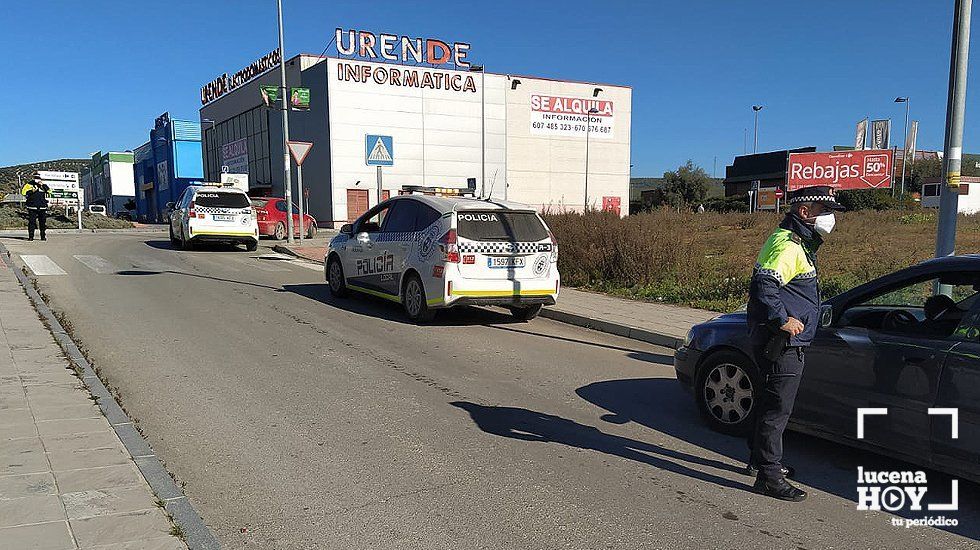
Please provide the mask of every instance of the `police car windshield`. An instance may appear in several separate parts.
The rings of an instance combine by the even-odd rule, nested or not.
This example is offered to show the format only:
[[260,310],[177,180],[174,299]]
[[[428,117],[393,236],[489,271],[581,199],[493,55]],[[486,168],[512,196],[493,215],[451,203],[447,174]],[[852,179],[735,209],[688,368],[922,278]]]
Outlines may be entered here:
[[228,208],[246,208],[251,206],[247,196],[242,193],[235,193],[208,191],[201,191],[196,194],[194,201],[197,206],[207,207]]
[[481,241],[533,242],[544,240],[548,238],[547,231],[535,213],[531,212],[509,211],[498,211],[462,211],[457,213],[457,234],[461,237],[472,240]]

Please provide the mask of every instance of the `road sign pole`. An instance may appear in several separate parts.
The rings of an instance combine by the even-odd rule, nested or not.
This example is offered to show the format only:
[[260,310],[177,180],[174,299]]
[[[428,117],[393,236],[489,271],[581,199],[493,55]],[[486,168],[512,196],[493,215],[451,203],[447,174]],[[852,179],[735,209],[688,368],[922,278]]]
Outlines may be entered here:
[[382,200],[383,193],[382,184],[382,166],[378,164],[377,169],[377,201],[379,204]]
[[[943,185],[940,186],[940,209],[935,252],[936,258],[954,254],[958,204],[965,103],[969,46],[969,40],[972,0],[956,0],[951,54],[944,152]],[[936,289],[947,294],[952,290],[948,287]]]
[[298,195],[299,199],[298,203],[299,211],[299,240],[302,241],[305,235],[304,222],[305,214],[304,216],[303,193],[303,187],[302,164],[298,164],[297,169],[297,175]]

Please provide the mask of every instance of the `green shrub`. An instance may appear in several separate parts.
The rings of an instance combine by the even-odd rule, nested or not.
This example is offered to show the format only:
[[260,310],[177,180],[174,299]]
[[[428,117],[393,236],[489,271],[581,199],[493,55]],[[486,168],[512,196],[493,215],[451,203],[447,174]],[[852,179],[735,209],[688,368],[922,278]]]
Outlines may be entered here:
[[848,211],[865,210],[886,210],[903,208],[904,204],[902,200],[896,198],[891,195],[891,190],[883,189],[871,189],[867,190],[846,190],[837,192],[837,199]]

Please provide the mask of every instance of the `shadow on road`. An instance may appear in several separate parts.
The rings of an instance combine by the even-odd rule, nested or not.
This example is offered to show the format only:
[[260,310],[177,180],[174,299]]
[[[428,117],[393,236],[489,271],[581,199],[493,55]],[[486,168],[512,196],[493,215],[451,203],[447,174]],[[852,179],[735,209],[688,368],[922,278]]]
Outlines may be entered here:
[[[325,283],[301,284],[283,285],[282,291],[291,292],[299,295],[354,314],[407,324],[415,324],[406,317],[400,304],[371,296],[358,294],[350,298],[338,298],[333,296]],[[439,311],[434,320],[426,323],[426,326],[487,326],[504,324],[525,323],[516,319],[509,314],[496,310],[474,307],[458,307]]]
[[147,240],[142,243],[154,249],[167,250],[177,250],[183,253],[208,252],[217,250],[230,251],[242,251],[245,249],[237,244],[221,242],[200,242],[194,243],[194,250],[186,250],[175,247],[169,240]]
[[728,471],[737,471],[736,467],[725,463],[664,448],[656,445],[605,433],[592,426],[585,425],[560,417],[522,408],[480,405],[472,402],[458,401],[449,404],[468,412],[474,423],[485,433],[531,442],[558,443],[576,448],[592,450],[635,461],[725,487],[749,490],[747,486],[719,476],[687,467],[665,458],[677,460]]
[[617,346],[595,342],[530,331],[512,327],[504,326],[487,326],[489,328],[532,336],[577,344],[581,344],[616,351],[625,352],[628,357],[642,361],[664,365],[672,365],[673,357],[668,355],[643,351]]
[[[576,392],[582,399],[610,412],[600,417],[604,421],[616,424],[633,422],[728,457],[739,463],[748,457],[744,439],[721,434],[707,428],[698,414],[693,400],[673,378],[644,378],[601,381],[578,388]],[[874,471],[915,471],[923,468],[889,458],[794,432],[785,435],[786,462],[797,469],[796,477],[801,483],[855,502],[857,498],[857,466]],[[908,512],[900,515],[912,518],[943,515],[959,519],[959,525],[942,529],[973,539],[980,539],[980,488],[963,480],[959,481],[959,512]],[[949,502],[950,475],[929,471],[929,492],[926,500],[930,502]],[[752,483],[751,478],[745,477],[746,484]]]
[[167,274],[177,275],[194,278],[210,280],[219,282],[236,284],[250,286],[277,291],[282,290],[278,287],[257,283],[230,279],[170,270],[163,271],[147,270],[121,270],[114,273],[117,275],[130,276],[147,276]]

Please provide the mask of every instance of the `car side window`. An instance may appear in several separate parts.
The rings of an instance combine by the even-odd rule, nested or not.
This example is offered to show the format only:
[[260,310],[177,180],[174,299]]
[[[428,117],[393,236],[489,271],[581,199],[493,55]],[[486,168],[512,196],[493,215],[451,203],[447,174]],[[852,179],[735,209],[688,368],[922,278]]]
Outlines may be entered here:
[[402,199],[394,202],[390,212],[385,221],[383,231],[387,233],[410,232],[414,230],[414,226],[417,208],[417,203],[413,200]]
[[425,229],[441,217],[440,213],[434,209],[424,204],[419,204],[415,220],[415,231],[421,231]]
[[354,233],[366,232],[371,233],[379,232],[391,206],[391,203],[383,203],[370,210],[355,222]]
[[286,213],[286,208],[285,201],[281,200],[277,201],[276,200],[275,208],[280,212]]

